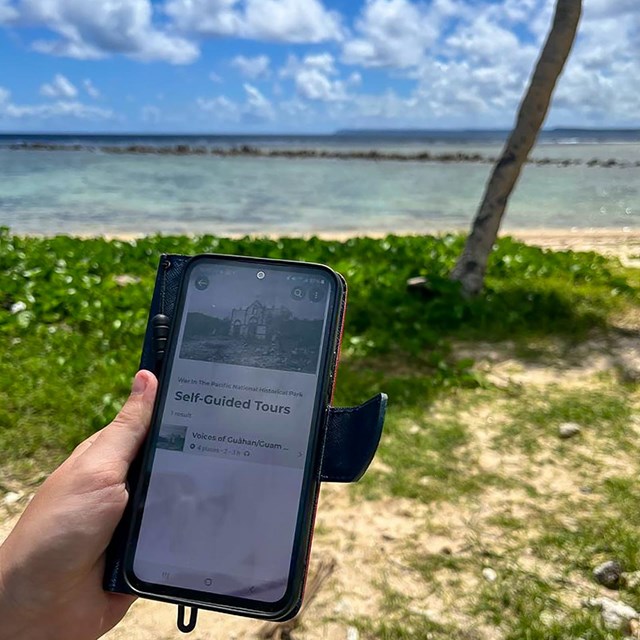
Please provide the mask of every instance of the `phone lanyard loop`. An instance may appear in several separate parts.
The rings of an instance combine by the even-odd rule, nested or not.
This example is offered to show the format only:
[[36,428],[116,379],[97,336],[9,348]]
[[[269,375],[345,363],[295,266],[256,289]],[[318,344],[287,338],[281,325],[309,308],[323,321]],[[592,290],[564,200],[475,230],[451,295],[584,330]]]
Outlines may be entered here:
[[198,609],[195,607],[190,607],[190,613],[188,622],[185,622],[185,618],[186,608],[184,605],[178,605],[177,628],[183,633],[190,633],[195,629],[197,621]]

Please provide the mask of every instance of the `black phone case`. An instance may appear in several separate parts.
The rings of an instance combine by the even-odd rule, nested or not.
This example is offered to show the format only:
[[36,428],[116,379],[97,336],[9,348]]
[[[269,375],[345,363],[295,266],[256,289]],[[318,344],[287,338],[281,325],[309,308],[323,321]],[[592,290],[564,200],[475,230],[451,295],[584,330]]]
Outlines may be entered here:
[[[388,398],[381,392],[360,406],[342,408],[328,407],[324,426],[319,436],[324,439],[319,475],[319,480],[323,482],[354,482],[362,477],[372,460],[381,436]],[[174,313],[179,289],[184,270],[192,256],[165,254],[160,259],[140,361],[140,369],[147,369],[158,375],[161,370],[168,333],[168,329]],[[135,594],[126,582],[123,569],[124,558],[128,543],[128,536],[134,506],[131,499],[107,549],[103,586],[106,591],[128,594]],[[140,476],[142,457],[142,451],[131,466],[128,476],[129,495],[134,497]],[[195,615],[191,625],[181,622],[179,615],[178,625],[181,630],[188,631],[195,627]],[[341,331],[346,305],[346,297],[342,305],[338,326]],[[335,380],[337,358],[330,379]],[[184,603],[176,601],[180,606],[180,614],[184,613]],[[193,605],[205,609],[200,602]],[[340,348],[339,339],[336,343],[336,351]],[[171,602],[169,598],[162,597],[162,601]]]

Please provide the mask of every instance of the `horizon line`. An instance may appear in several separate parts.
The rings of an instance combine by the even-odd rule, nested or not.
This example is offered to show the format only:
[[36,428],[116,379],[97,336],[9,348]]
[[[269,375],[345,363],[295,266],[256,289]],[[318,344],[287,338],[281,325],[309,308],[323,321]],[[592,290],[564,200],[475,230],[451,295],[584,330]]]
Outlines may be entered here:
[[[200,136],[234,137],[275,137],[298,136],[321,137],[333,137],[357,134],[449,134],[487,133],[506,134],[511,132],[512,128],[439,128],[435,129],[419,128],[370,128],[345,128],[322,132],[192,132],[175,132],[167,131],[163,132],[143,131],[0,131],[0,136],[36,136],[40,135],[63,136],[162,136],[171,137]],[[568,132],[581,133],[640,133],[640,125],[636,127],[591,127],[557,126],[541,129],[540,133]]]

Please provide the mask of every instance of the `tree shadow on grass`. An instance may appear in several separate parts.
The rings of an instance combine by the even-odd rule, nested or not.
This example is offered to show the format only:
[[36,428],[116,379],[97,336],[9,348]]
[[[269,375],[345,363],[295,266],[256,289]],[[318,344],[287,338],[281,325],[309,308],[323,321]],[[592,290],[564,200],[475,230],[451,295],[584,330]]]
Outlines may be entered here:
[[[370,302],[355,309],[353,317],[348,317],[343,347],[344,359],[338,379],[336,403],[358,403],[381,390],[388,392],[392,406],[405,408],[426,406],[443,391],[455,387],[474,387],[482,383],[472,368],[473,360],[458,357],[452,348],[452,342],[511,343],[519,354],[540,362],[540,354],[529,345],[551,338],[561,345],[557,356],[568,359],[578,346],[597,337],[602,338],[601,347],[607,349],[608,339],[616,330],[610,323],[611,313],[619,302],[619,294],[602,287],[589,291],[576,287],[543,284],[535,287],[518,283],[505,283],[491,287],[476,299],[464,299],[455,284],[448,281],[435,284],[436,295],[427,300],[406,292],[395,308],[390,301],[379,295],[377,304],[373,293]],[[363,307],[375,308],[377,312],[362,313]]]

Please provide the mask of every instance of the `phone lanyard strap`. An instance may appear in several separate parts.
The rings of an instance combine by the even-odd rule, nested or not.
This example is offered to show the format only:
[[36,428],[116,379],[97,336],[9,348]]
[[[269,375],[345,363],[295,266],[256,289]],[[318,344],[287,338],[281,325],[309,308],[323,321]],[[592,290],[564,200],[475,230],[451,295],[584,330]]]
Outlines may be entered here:
[[185,622],[185,618],[186,608],[184,605],[178,605],[177,628],[183,633],[190,633],[195,629],[197,621],[198,609],[195,607],[190,607],[190,613],[188,622]]

